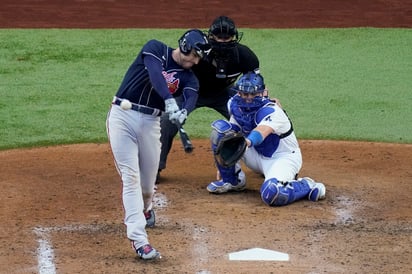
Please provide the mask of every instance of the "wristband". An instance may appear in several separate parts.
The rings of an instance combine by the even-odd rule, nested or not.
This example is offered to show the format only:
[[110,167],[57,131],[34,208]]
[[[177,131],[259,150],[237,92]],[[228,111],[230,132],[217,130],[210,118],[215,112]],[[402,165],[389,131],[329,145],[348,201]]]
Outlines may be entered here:
[[261,144],[263,141],[263,137],[261,133],[253,129],[247,137],[250,141],[251,142],[251,146],[255,146]]

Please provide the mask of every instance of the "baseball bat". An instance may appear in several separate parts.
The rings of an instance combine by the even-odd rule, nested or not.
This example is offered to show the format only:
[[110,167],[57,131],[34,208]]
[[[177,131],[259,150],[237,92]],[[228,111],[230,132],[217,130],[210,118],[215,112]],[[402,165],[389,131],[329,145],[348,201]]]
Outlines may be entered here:
[[181,124],[179,124],[177,125],[181,141],[185,152],[187,153],[191,153],[193,150],[193,146],[188,135]]

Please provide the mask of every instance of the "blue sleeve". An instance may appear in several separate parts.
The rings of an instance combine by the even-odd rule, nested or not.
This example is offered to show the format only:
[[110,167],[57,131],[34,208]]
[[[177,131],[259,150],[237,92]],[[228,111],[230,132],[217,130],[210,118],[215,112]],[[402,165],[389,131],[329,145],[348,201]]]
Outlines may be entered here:
[[163,99],[173,98],[169,91],[167,84],[164,77],[162,73],[163,69],[161,62],[157,58],[152,55],[145,55],[143,59],[144,64],[147,70],[149,75],[150,81],[153,87]]
[[195,108],[198,97],[199,83],[196,77],[193,75],[187,86],[183,89],[183,93],[184,99],[183,108],[185,108],[188,112],[188,113],[192,112]]
[[192,112],[195,108],[198,96],[198,94],[192,90],[185,90],[184,93],[185,100],[183,106],[188,112],[188,113]]

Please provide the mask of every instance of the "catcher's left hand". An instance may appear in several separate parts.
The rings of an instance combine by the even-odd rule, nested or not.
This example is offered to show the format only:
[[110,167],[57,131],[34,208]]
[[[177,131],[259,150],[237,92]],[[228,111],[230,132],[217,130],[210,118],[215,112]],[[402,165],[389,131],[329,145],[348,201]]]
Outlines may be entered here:
[[215,152],[215,159],[221,166],[225,167],[229,167],[233,166],[240,160],[244,153],[246,149],[247,145],[246,140],[241,133],[237,132],[230,132],[224,136],[218,141],[217,146]]

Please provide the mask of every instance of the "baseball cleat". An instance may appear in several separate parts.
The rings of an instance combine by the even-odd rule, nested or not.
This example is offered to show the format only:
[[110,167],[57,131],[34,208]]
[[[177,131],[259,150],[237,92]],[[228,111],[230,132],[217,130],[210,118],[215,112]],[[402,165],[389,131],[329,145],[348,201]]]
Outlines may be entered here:
[[149,244],[146,244],[136,249],[136,252],[139,257],[144,260],[150,260],[159,259],[161,258],[161,254],[154,248]]
[[151,228],[155,226],[155,213],[153,209],[150,210],[146,212],[144,212],[144,213],[146,220],[146,226]]
[[326,193],[326,188],[324,184],[319,182],[316,182],[312,179],[308,177],[305,177],[301,179],[304,180],[308,183],[308,184],[311,189],[311,190],[308,195],[308,199],[311,201],[317,202],[316,201],[325,199]]
[[239,181],[237,185],[234,185],[230,183],[226,182],[224,182],[220,180],[221,181],[216,181],[212,182],[207,186],[207,190],[212,193],[223,193],[233,191],[242,191],[245,189],[246,185],[247,184],[243,181]]

